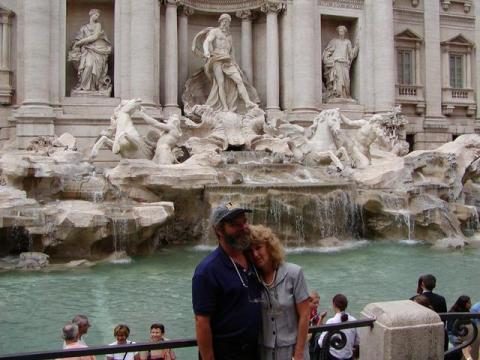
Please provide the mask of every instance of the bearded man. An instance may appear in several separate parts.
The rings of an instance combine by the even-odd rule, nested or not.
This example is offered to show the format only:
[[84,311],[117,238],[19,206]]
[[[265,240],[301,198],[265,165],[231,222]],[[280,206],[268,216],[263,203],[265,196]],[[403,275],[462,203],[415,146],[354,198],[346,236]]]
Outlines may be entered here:
[[246,215],[244,214],[252,211],[229,203],[220,205],[214,209],[211,218],[213,229],[218,239],[219,245],[215,250],[202,260],[195,270],[192,282],[192,302],[195,315],[196,335],[200,353],[203,360],[258,360],[258,340],[261,324],[261,288],[255,269],[243,252],[249,247],[250,241]]

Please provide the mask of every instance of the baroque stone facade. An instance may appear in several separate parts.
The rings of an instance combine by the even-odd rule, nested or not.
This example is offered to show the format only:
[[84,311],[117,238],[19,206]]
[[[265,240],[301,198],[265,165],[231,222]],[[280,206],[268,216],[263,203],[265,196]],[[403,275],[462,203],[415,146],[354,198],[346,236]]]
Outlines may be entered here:
[[[186,81],[203,66],[203,60],[194,55],[191,48],[194,36],[204,28],[217,26],[220,13],[229,13],[232,19],[230,29],[236,62],[258,93],[260,105],[269,118],[283,118],[307,127],[322,109],[339,108],[353,120],[389,110],[400,103],[409,123],[406,127],[406,138],[412,149],[431,149],[462,134],[480,132],[480,56],[477,51],[480,41],[480,7],[475,1],[415,0],[203,0],[106,0],[98,1],[48,0],[38,1],[0,0],[0,102],[4,105],[0,110],[0,148],[25,148],[33,137],[59,135],[68,131],[76,137],[78,149],[90,149],[100,133],[110,122],[110,114],[124,99],[141,98],[145,113],[157,119],[181,114],[184,108],[182,97]],[[110,41],[111,51],[101,67],[111,82],[112,89],[101,96],[82,96],[74,91],[78,82],[77,71],[67,59],[79,29],[87,23],[91,8],[100,10],[98,37]],[[330,42],[338,36],[337,30],[341,25],[347,29],[346,37],[352,46],[358,43],[357,54],[349,59],[349,64],[336,67],[334,57],[330,58],[329,78],[334,84],[339,72],[348,77],[349,99],[329,101],[322,55]],[[110,150],[100,150],[96,160],[107,163],[115,160]],[[142,129],[142,119],[133,117]]]

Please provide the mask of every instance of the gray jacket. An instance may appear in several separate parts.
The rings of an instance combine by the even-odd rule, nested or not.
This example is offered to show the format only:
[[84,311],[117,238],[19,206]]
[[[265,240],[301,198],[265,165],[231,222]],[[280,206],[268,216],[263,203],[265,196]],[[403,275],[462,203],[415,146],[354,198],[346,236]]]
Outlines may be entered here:
[[265,287],[262,296],[262,332],[260,338],[260,344],[267,347],[271,348],[294,345],[296,343],[298,326],[298,316],[296,308],[296,304],[300,303],[308,299],[309,295],[305,279],[301,267],[295,264],[289,263],[282,263],[278,269],[273,286],[269,288]]

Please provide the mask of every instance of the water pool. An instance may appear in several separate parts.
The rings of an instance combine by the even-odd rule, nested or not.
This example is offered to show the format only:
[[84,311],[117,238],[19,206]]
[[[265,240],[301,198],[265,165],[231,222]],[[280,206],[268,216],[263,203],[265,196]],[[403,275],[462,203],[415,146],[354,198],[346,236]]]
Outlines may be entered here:
[[[81,313],[88,315],[92,324],[85,341],[90,345],[100,345],[114,341],[112,332],[115,325],[121,322],[129,324],[131,331],[130,339],[136,341],[148,340],[149,325],[153,322],[165,323],[168,338],[194,337],[193,315],[191,308],[191,278],[195,265],[212,249],[207,247],[176,247],[163,250],[152,256],[135,258],[129,264],[99,264],[90,268],[40,272],[0,272],[0,354],[61,348],[60,331],[62,326],[76,314]],[[469,249],[462,251],[446,251],[434,250],[428,245],[416,242],[352,242],[343,248],[299,248],[289,251],[288,260],[303,266],[310,290],[315,288],[322,296],[321,309],[329,307],[331,297],[338,292],[346,294],[350,301],[349,310],[356,316],[366,304],[375,301],[407,299],[415,293],[418,274],[430,272],[437,276],[437,290],[447,298],[448,307],[460,294],[470,295],[473,302],[480,301],[480,249]],[[176,352],[183,359],[195,359],[195,349],[184,349]]]

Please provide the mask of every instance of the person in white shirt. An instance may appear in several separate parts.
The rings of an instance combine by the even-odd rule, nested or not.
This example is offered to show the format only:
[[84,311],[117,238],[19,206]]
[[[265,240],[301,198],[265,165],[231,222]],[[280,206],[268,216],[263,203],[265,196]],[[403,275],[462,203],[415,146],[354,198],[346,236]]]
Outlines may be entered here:
[[[328,360],[353,360],[354,352],[354,348],[359,346],[359,336],[356,328],[340,330],[346,336],[346,346],[338,350],[330,347]],[[332,302],[335,313],[335,316],[327,320],[326,324],[335,324],[350,321],[355,321],[356,319],[345,311],[348,305],[348,301],[345,295],[341,294],[336,294],[333,298]],[[323,348],[323,341],[327,332],[323,332],[318,341],[319,346]]]
[[[130,333],[130,330],[128,326],[124,324],[118,324],[114,329],[114,336],[116,337],[116,341],[108,345],[112,346],[116,345],[135,344],[134,342],[127,340]],[[121,353],[110,354],[106,356],[106,360],[140,360],[140,356],[138,352],[123,352]]]

